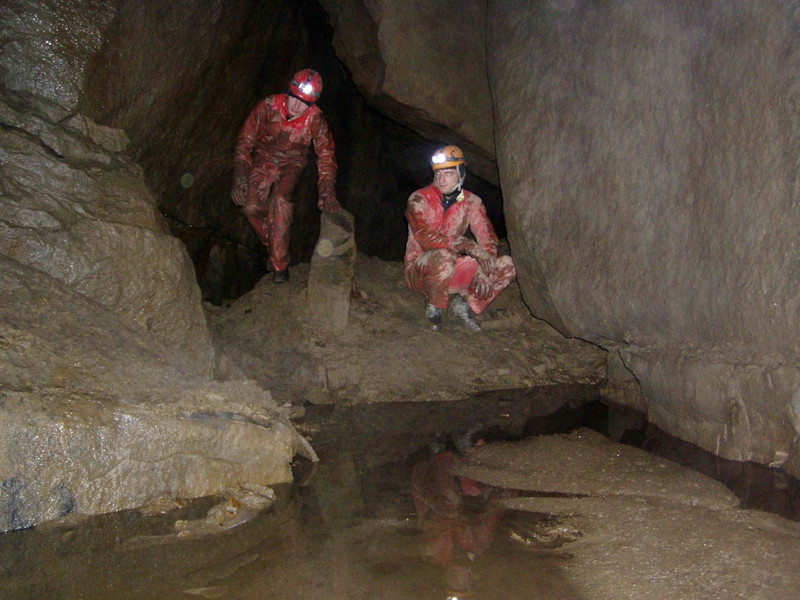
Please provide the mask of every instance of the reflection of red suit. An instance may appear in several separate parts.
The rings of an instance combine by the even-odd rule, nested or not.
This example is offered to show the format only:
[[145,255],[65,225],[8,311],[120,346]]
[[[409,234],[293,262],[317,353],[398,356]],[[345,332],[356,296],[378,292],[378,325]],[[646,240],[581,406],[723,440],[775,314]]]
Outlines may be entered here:
[[335,180],[337,168],[334,141],[328,125],[320,109],[314,103],[299,117],[289,119],[286,93],[266,97],[251,112],[239,134],[234,157],[234,183],[247,180],[247,192],[243,211],[262,243],[268,247],[273,270],[284,271],[288,266],[289,231],[292,219],[291,195],[299,177],[308,160],[310,147],[313,142],[317,158],[319,205],[335,202]]
[[417,515],[423,530],[423,554],[437,564],[447,567],[453,566],[456,561],[454,552],[458,550],[476,555],[490,546],[500,515],[499,511],[488,505],[475,512],[464,510],[463,498],[467,496],[482,496],[482,491],[478,483],[468,478],[455,476],[452,471],[456,456],[453,452],[446,451],[434,455],[430,460],[416,465],[411,474],[411,489]]
[[497,259],[494,273],[489,276],[494,291],[487,300],[479,300],[469,288],[479,267],[475,259],[452,250],[452,246],[470,230],[479,246],[491,256],[496,257],[498,240],[481,199],[471,192],[464,190],[459,199],[445,211],[441,205],[442,193],[433,183],[413,193],[409,198],[406,214],[409,225],[409,233],[404,261],[406,284],[414,291],[427,297],[429,303],[442,308],[449,307],[449,294],[459,293],[464,296],[474,312],[478,315],[491,303],[498,294],[514,280],[516,273],[511,257],[505,256]]

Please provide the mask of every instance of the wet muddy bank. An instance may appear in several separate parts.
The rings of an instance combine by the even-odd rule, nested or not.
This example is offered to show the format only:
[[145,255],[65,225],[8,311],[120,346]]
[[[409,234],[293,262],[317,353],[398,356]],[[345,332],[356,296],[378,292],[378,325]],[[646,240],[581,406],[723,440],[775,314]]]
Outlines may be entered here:
[[[530,436],[569,432],[584,426],[621,443],[639,448],[687,467],[722,483],[739,498],[742,508],[766,511],[800,522],[800,481],[778,468],[771,468],[758,463],[727,460],[668,434],[648,423],[645,414],[605,401],[593,386],[554,386],[546,389],[497,391],[461,401],[438,402],[377,403],[366,405],[306,405],[300,416],[292,420],[297,428],[310,438],[320,457],[340,454],[344,451],[362,456],[366,465],[403,461],[431,444],[453,443],[459,445],[481,438],[487,442],[520,440]],[[301,467],[302,477],[308,472]]]
[[[641,416],[603,402],[594,389],[579,386],[536,391],[507,391],[461,401],[359,405],[307,405],[295,416],[296,426],[308,434],[321,460],[314,465],[299,458],[293,467],[299,484],[277,487],[271,507],[227,528],[217,527],[211,517],[241,505],[224,496],[191,501],[172,499],[165,506],[87,518],[74,518],[0,536],[0,597],[12,600],[38,598],[150,599],[155,598],[222,598],[246,600],[269,598],[403,598],[445,598],[453,585],[469,585],[482,599],[628,598],[638,590],[637,575],[663,581],[670,569],[690,569],[693,546],[685,550],[681,544],[711,544],[720,556],[736,557],[737,545],[757,556],[785,556],[795,534],[777,521],[751,521],[747,510],[713,511],[660,501],[548,493],[465,481],[438,467],[440,458],[481,441],[490,448],[587,428],[698,469],[736,491],[744,506],[794,515],[798,485],[772,470],[713,459],[644,425]],[[712,568],[744,590],[726,597],[758,598],[740,583],[760,580],[760,568],[746,555],[747,570],[715,562]],[[773,531],[781,544],[772,548],[763,536],[752,542],[746,532]],[[558,502],[573,502],[587,514],[559,514]],[[628,580],[614,594],[606,590],[618,570]],[[676,582],[688,584],[703,573],[688,571]],[[777,590],[795,584],[782,569]],[[594,560],[605,565],[597,584],[593,583]],[[657,548],[661,563],[654,566],[646,560]],[[180,535],[187,522],[195,523],[192,536]],[[722,531],[741,531],[732,543]],[[454,553],[443,552],[449,541],[456,540]],[[691,535],[700,526],[706,538]]]

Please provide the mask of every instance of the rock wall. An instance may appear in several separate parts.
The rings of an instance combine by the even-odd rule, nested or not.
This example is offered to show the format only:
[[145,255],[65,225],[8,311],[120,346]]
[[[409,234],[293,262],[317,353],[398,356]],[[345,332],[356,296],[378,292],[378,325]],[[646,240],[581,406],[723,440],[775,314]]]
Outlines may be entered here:
[[108,0],[92,0],[77,2],[66,0],[48,0],[40,2],[31,2],[27,0],[6,0],[0,6],[0,65],[0,80],[7,89],[29,92],[57,103],[69,111],[76,108],[81,91],[87,61],[101,48],[103,32],[116,14],[115,3]]
[[[23,528],[73,513],[92,514],[135,507],[162,497],[193,497],[219,493],[246,481],[263,485],[291,481],[290,463],[296,451],[314,459],[313,453],[265,391],[245,378],[214,382],[215,356],[192,263],[183,244],[171,234],[140,166],[130,158],[129,139],[123,130],[102,126],[80,113],[77,104],[86,65],[98,46],[97,33],[107,21],[109,3],[11,3],[1,6],[3,37],[11,41],[0,49],[0,71],[4,76],[0,97],[0,451],[0,531]],[[220,366],[216,376],[228,376]]]
[[153,336],[42,271],[0,254],[0,521],[0,532],[32,526],[70,514],[96,514],[140,506],[164,498],[207,496],[232,489],[245,482],[262,485],[292,481],[290,463],[295,452],[316,458],[269,396],[252,381],[240,380],[217,382],[186,375],[183,360]]
[[526,2],[489,2],[488,25],[489,76],[496,117],[497,151],[511,245],[524,295],[534,313],[564,331],[614,350],[642,385],[649,419],[673,434],[729,458],[779,464],[789,456],[788,468],[800,474],[795,438],[800,430],[800,383],[798,322],[800,251],[796,238],[800,220],[800,89],[797,84],[800,66],[800,16],[794,2],[768,3],[746,0],[696,3],[617,0],[600,4],[578,0]]
[[[114,17],[104,28],[101,46],[87,59],[79,105],[81,111],[100,123],[124,129],[129,134],[134,157],[144,168],[148,183],[157,195],[159,209],[170,217],[171,230],[187,244],[205,297],[216,304],[247,292],[266,271],[266,253],[239,210],[230,200],[233,148],[240,128],[253,106],[267,94],[285,92],[291,73],[310,65],[322,73],[325,88],[319,103],[329,122],[337,147],[339,200],[358,220],[356,235],[360,250],[392,260],[403,255],[405,226],[402,204],[396,201],[411,192],[398,193],[393,158],[404,153],[383,143],[389,135],[398,140],[401,136],[385,130],[393,124],[368,108],[331,48],[326,14],[315,0],[282,0],[229,2],[198,0],[170,3],[132,0],[116,3]],[[312,159],[293,192],[294,217],[290,247],[291,264],[309,261],[319,232],[316,177]]]
[[454,0],[431,2],[423,0],[363,2],[359,0],[319,0],[330,16],[334,31],[333,44],[339,58],[350,67],[356,85],[369,102],[384,114],[416,131],[428,139],[458,143],[469,153],[471,170],[485,180],[497,184],[497,169],[494,154],[492,107],[486,73],[485,34],[485,2]]
[[149,332],[185,358],[188,373],[210,375],[213,368],[213,350],[192,265],[182,244],[170,235],[138,168],[124,157],[127,139],[124,132],[102,127],[41,97],[10,92],[0,95],[0,163],[0,185],[0,253],[48,274]]

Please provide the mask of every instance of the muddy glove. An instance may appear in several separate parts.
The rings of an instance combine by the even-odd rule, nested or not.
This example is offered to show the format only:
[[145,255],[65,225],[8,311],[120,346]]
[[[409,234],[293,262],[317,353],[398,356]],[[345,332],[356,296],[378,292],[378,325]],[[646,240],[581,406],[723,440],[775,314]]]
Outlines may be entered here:
[[341,207],[337,200],[332,196],[320,197],[318,204],[318,209],[330,213],[335,213],[339,211]]
[[496,258],[475,244],[473,248],[467,254],[475,258],[478,263],[479,269],[487,276],[491,276],[495,270]]
[[493,285],[489,277],[479,270],[474,277],[470,285],[470,292],[473,293],[478,300],[486,300],[491,297],[494,290]]
[[231,194],[232,199],[235,204],[240,207],[244,205],[246,200],[248,189],[248,182],[246,177],[239,177],[234,180],[233,188]]

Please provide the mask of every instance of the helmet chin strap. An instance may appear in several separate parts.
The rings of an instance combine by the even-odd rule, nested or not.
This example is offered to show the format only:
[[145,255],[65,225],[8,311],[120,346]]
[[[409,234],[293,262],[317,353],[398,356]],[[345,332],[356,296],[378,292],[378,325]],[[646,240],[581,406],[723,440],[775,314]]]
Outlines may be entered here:
[[463,165],[458,165],[457,169],[459,176],[459,182],[454,190],[458,190],[460,192],[462,188],[465,178],[466,174],[466,170]]

